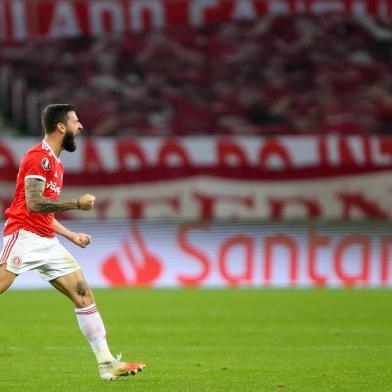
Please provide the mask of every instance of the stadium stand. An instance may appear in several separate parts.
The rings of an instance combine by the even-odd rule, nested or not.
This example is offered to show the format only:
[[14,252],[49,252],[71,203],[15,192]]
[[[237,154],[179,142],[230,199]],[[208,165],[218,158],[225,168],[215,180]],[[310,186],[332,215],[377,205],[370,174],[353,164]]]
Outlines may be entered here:
[[3,44],[0,52],[1,110],[29,134],[40,133],[38,114],[40,108],[50,102],[71,102],[76,104],[81,118],[90,135],[108,136],[137,135],[261,134],[297,134],[322,133],[361,134],[388,133],[392,115],[392,30],[389,25],[368,18],[352,19],[337,15],[319,17],[313,16],[267,17],[255,23],[228,22],[199,29],[187,27],[135,34],[115,35],[99,38],[84,38],[47,42],[36,41],[10,46]]

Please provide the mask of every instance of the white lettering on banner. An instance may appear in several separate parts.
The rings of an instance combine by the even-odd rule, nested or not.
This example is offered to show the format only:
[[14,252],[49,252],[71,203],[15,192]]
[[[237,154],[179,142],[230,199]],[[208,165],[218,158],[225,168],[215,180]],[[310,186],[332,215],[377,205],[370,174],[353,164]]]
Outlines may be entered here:
[[48,35],[52,38],[67,37],[76,37],[81,35],[81,31],[75,9],[72,2],[64,1],[54,2],[54,14],[52,18],[50,27]]
[[[245,165],[250,167],[281,171],[289,169],[312,168],[344,168],[351,167],[372,169],[390,167],[392,163],[392,138],[384,137],[331,137],[282,137],[271,139],[252,137],[235,138],[223,140],[219,138],[178,138],[174,139],[154,138],[140,138],[136,140],[109,140],[80,141],[78,150],[73,154],[64,155],[63,161],[68,172],[82,173],[87,172],[113,172],[118,170],[134,172],[143,169],[155,167],[180,167],[184,166],[195,167],[207,166],[222,167],[237,167]],[[13,140],[8,138],[0,138],[0,170],[15,171],[24,151],[38,141],[34,139]]]
[[269,2],[268,4],[270,13],[274,15],[286,15],[290,14],[290,10],[289,5],[285,0],[276,0],[278,1]]
[[232,18],[235,19],[252,20],[256,19],[257,13],[255,6],[252,0],[239,0],[236,4],[236,5],[232,14]]
[[190,14],[190,21],[191,25],[198,26],[205,24],[205,18],[206,18],[205,14],[208,9],[213,8],[218,6],[219,2],[219,0],[190,0],[190,6],[189,10]]
[[[135,140],[117,140],[113,139],[86,141],[80,141],[78,150],[73,154],[64,155],[63,160],[68,172],[91,172],[124,170],[133,172],[144,168],[158,167],[162,166],[177,167],[184,165],[193,166],[226,166],[233,167],[245,165],[260,168],[279,170],[306,168],[333,167],[339,168],[352,167],[387,167],[392,165],[392,138],[384,137],[363,137],[359,136],[345,137],[332,136],[326,137],[279,137],[271,139],[252,137],[233,138],[224,140],[212,137],[198,138],[177,138],[173,139],[157,138],[139,138]],[[34,139],[13,140],[8,138],[0,138],[0,169],[17,170],[16,164],[21,158],[24,151],[30,146],[38,142]]]
[[[392,287],[392,238],[386,225],[364,224],[353,226],[334,226],[326,225],[310,228],[304,225],[260,225],[231,222],[227,224],[217,222],[203,223],[172,223],[165,221],[146,222],[140,221],[118,221],[96,224],[84,222],[65,222],[70,230],[90,233],[95,240],[86,251],[74,246],[62,238],[59,238],[80,262],[84,273],[92,286],[97,287],[129,286],[176,287],[180,286],[221,287],[241,286],[256,287]],[[23,274],[14,285],[18,288],[48,287],[46,282],[35,278],[35,274]]]
[[13,37],[17,40],[22,40],[28,37],[26,29],[26,24],[23,22],[26,21],[26,13],[25,15],[26,8],[24,2],[20,0],[15,0],[10,4],[11,8],[12,23],[13,31]]
[[345,13],[346,7],[345,3],[340,0],[315,0],[313,3],[312,7],[312,11],[316,14],[323,14],[331,12],[341,13]]
[[123,11],[123,8],[120,3],[112,0],[105,1],[93,2],[89,8],[90,13],[91,29],[92,34],[99,35],[107,31],[104,21],[105,16],[109,16],[111,23],[109,32],[124,32],[125,30]]
[[165,14],[165,10],[162,2],[158,0],[130,0],[130,8],[131,26],[134,31],[139,32],[145,30],[144,18],[145,12],[150,16],[152,28],[161,28],[166,25]]
[[[174,166],[179,166],[183,163],[194,165],[202,164],[207,165],[218,165],[239,166],[244,164],[257,167],[280,170],[291,168],[324,166],[326,165],[342,167],[348,164],[357,166],[364,165],[392,165],[392,139],[384,138],[374,138],[352,137],[348,138],[331,136],[327,138],[312,137],[302,138],[283,137],[269,140],[262,138],[248,138],[223,140],[211,138],[200,140],[196,138],[168,140],[164,139],[140,139],[136,142],[119,141],[112,144],[114,149],[113,153],[103,155],[98,159],[104,166],[106,157],[116,157],[118,168],[135,170],[136,167],[167,165]],[[101,150],[96,149],[93,144],[89,145],[91,156],[100,154]],[[211,151],[209,160],[205,153],[206,149]],[[130,159],[134,160],[131,167],[127,163]],[[169,165],[175,160],[177,165]]]
[[353,10],[353,14],[359,16],[364,16],[368,15],[367,8],[367,4],[362,1],[354,1],[354,3],[352,6]]
[[[159,28],[167,26],[186,25],[201,26],[216,21],[224,21],[232,19],[253,19],[267,15],[309,14],[322,15],[330,12],[350,15],[373,15],[388,19],[392,17],[392,0],[276,0],[272,1],[260,0],[177,0],[173,1],[161,0],[114,0],[110,1],[102,0],[64,0],[53,2],[48,2],[44,0],[36,0],[31,8],[31,0],[1,0],[0,6],[0,40],[14,40],[28,38],[45,38],[72,37],[84,34],[98,34],[102,32],[123,31],[140,31],[152,28]],[[103,15],[108,15],[112,21],[110,29],[105,26],[103,20]]]
[[371,150],[365,153],[369,156],[371,162],[376,165],[387,165],[391,163],[392,159],[392,137],[390,140],[389,138],[382,141],[378,140],[378,138],[371,138],[369,149]]

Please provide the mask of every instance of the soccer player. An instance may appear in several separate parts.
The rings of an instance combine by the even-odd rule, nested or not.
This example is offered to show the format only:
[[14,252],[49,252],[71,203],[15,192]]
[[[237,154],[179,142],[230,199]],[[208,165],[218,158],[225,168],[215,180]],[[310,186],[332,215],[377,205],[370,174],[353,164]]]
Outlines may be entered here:
[[4,246],[0,255],[0,294],[9,288],[17,276],[26,271],[35,269],[43,279],[50,282],[55,288],[68,297],[74,303],[76,316],[80,329],[90,344],[98,362],[99,375],[102,380],[113,380],[119,377],[137,373],[144,368],[145,363],[130,363],[122,362],[120,356],[114,358],[107,344],[105,327],[96,306],[94,296],[81,271],[77,262],[55,237],[55,233],[63,236],[83,249],[91,243],[91,235],[72,232],[55,219],[54,214],[59,212],[79,209],[85,211],[93,209],[95,197],[89,194],[70,200],[60,200],[64,169],[59,157],[63,150],[71,152],[76,150],[76,137],[83,129],[73,106],[66,104],[54,104],[45,108],[42,114],[42,121],[45,131],[45,139],[27,151],[22,159],[16,182],[16,190],[14,199],[10,207],[5,212],[7,219],[4,230]]

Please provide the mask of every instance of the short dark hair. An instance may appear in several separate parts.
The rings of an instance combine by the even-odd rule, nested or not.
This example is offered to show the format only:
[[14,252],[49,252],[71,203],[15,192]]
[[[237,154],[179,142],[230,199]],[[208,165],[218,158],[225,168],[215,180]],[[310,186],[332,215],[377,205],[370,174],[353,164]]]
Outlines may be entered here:
[[75,106],[68,104],[51,104],[44,108],[42,115],[42,123],[46,134],[53,133],[56,129],[58,123],[65,123],[68,113],[75,110]]

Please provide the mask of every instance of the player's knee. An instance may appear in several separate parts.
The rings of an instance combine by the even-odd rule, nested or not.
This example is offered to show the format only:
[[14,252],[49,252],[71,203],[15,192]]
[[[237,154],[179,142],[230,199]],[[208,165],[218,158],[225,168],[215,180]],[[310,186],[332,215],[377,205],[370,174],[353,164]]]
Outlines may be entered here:
[[82,304],[87,305],[94,302],[94,299],[92,291],[85,281],[79,281],[76,285],[76,290],[77,296],[79,301],[80,300]]
[[83,297],[87,295],[89,290],[89,289],[86,283],[82,281],[78,281],[76,285],[76,291],[78,295]]

